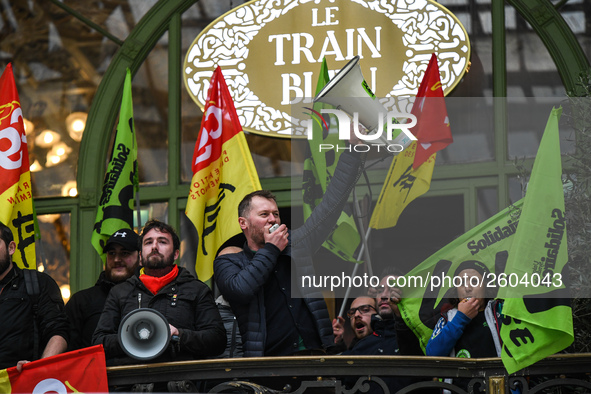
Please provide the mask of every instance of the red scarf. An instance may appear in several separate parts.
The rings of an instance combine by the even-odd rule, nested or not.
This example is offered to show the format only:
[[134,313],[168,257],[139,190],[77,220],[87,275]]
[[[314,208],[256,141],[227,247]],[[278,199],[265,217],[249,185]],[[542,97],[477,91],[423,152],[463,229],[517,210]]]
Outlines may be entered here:
[[160,277],[156,277],[148,275],[144,273],[144,268],[141,269],[139,278],[143,283],[154,295],[165,286],[171,282],[177,277],[178,273],[178,266],[174,265],[172,270],[164,276]]

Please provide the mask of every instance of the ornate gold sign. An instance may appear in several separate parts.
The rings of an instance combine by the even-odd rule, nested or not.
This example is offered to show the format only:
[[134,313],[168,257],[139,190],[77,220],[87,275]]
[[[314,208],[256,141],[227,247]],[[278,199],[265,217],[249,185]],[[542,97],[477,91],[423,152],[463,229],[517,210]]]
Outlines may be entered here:
[[431,0],[379,0],[374,1],[354,0],[260,0],[246,3],[218,18],[202,31],[190,46],[184,64],[184,80],[188,91],[198,105],[203,108],[213,70],[218,64],[222,69],[243,127],[250,132],[277,137],[302,137],[293,134],[290,118],[290,99],[314,96],[322,58],[326,57],[331,77],[353,57],[359,54],[363,74],[369,86],[378,97],[414,96],[433,52],[437,53],[444,92],[449,93],[460,80],[467,68],[470,56],[470,45],[467,33],[459,20],[444,7]]

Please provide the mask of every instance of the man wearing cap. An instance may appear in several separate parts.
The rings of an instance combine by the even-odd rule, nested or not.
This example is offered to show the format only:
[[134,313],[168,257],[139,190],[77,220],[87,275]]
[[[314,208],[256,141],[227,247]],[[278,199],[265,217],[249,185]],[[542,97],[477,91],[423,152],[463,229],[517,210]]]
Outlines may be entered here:
[[92,337],[102,312],[108,295],[112,287],[124,281],[133,275],[139,263],[139,236],[132,230],[123,228],[117,231],[109,238],[103,249],[107,256],[105,269],[100,275],[94,287],[82,290],[74,294],[66,305],[66,313],[70,322],[70,338],[68,350],[74,350],[87,347],[92,345]]

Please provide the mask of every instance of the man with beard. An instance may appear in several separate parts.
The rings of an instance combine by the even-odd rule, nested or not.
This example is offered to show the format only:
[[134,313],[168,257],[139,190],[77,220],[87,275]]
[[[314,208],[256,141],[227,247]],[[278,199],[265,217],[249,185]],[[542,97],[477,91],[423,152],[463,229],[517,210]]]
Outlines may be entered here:
[[[399,354],[395,331],[391,329],[388,319],[384,321],[377,311],[375,298],[367,296],[363,296],[354,299],[349,310],[347,312],[355,337],[348,349],[341,354],[346,355],[388,355],[390,356]],[[384,377],[379,379],[389,388],[390,392],[396,392],[408,383],[406,378],[388,377]],[[383,393],[384,389],[375,377],[369,381],[369,389],[368,393]],[[345,385],[350,389],[355,382],[352,378],[344,378]]]
[[[400,276],[394,268],[388,267],[382,273],[379,287],[375,289],[376,297],[375,299],[378,313],[382,320],[380,324],[384,336],[391,338],[389,346],[393,346],[397,349],[395,354],[404,355],[424,355],[418,339],[414,333],[405,323],[401,315],[398,305],[402,298],[402,293],[401,289],[397,287],[397,281]],[[413,383],[420,382],[421,378],[393,377],[383,379],[393,392]],[[422,393],[439,393],[439,389],[423,389]]]
[[313,256],[330,234],[362,170],[366,155],[350,151],[340,156],[335,172],[320,203],[301,227],[291,231],[281,221],[276,200],[271,192],[264,190],[256,191],[244,197],[238,207],[239,224],[246,238],[246,242],[241,252],[218,256],[214,262],[215,280],[224,298],[229,302],[238,322],[243,341],[245,357],[283,356],[329,350],[334,347],[334,335],[327,308],[321,293],[315,289],[293,286],[302,276],[314,275]]
[[[64,305],[58,285],[49,275],[35,270],[26,273],[12,262],[12,256],[15,252],[16,246],[11,229],[7,226],[0,222],[0,313],[3,319],[2,326],[3,339],[0,343],[0,370],[17,365],[18,371],[22,370],[22,365],[30,361],[59,354],[66,350],[68,337],[68,325],[66,316],[64,312]],[[37,284],[39,288],[36,302],[31,298],[32,290],[27,288],[32,284]],[[26,283],[28,274],[31,283]]]
[[[376,294],[376,302],[379,314],[385,323],[386,329],[395,333],[395,335],[400,355],[425,355],[418,339],[414,333],[406,324],[401,316],[398,305],[402,299],[403,295],[401,290],[397,285],[397,279],[401,277],[397,271],[391,267],[387,267],[382,273],[379,287],[375,289]],[[424,322],[429,326],[433,328],[439,317],[438,311],[434,316]]]
[[354,299],[347,314],[350,320],[351,327],[355,335],[355,339],[343,355],[398,355],[398,349],[395,331],[389,329],[387,321],[381,318],[377,311],[375,299],[367,296],[364,296]]
[[72,296],[66,305],[65,309],[70,323],[70,339],[67,346],[69,351],[92,346],[92,337],[104,307],[108,294],[113,286],[126,280],[133,275],[139,264],[139,237],[133,230],[125,228],[117,231],[109,238],[103,249],[106,254],[106,262],[104,270],[93,287],[79,291]]
[[226,344],[226,335],[223,323],[209,287],[195,278],[185,269],[174,264],[180,253],[180,240],[172,227],[158,220],[151,220],[146,223],[140,236],[140,269],[126,281],[114,287],[108,295],[103,312],[93,336],[93,344],[103,344],[108,365],[138,363],[126,355],[118,340],[118,328],[123,318],[137,308],[151,308],[161,313],[168,321],[172,339],[164,353],[149,362],[160,362],[201,359],[215,356],[223,352]]

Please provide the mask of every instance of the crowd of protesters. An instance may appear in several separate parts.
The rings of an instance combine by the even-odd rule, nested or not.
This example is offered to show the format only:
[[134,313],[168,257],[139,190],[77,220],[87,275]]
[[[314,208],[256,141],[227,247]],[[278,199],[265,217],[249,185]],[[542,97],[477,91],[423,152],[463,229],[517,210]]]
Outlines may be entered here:
[[[132,364],[137,362],[119,339],[119,327],[127,315],[139,308],[149,308],[164,316],[169,326],[170,344],[150,362],[189,360],[227,356],[281,356],[315,354],[372,355],[423,355],[422,350],[416,337],[401,318],[398,308],[402,295],[399,289],[386,285],[392,271],[384,271],[380,285],[371,295],[355,298],[346,314],[353,339],[345,339],[347,323],[343,315],[331,320],[325,300],[320,293],[292,287],[292,268],[300,275],[313,273],[312,257],[332,230],[363,167],[364,155],[343,153],[323,199],[302,227],[292,230],[282,223],[274,195],[264,189],[246,195],[238,207],[239,223],[246,240],[242,248],[230,247],[220,251],[214,263],[215,283],[221,294],[216,301],[210,288],[176,263],[180,253],[180,240],[173,227],[157,220],[148,220],[139,236],[131,229],[121,229],[113,233],[103,247],[107,262],[94,287],[75,293],[65,307],[57,283],[46,274],[33,270],[21,270],[11,260],[16,247],[10,228],[0,223],[0,311],[4,316],[6,340],[0,344],[0,368],[22,365],[30,361],[98,344],[103,345],[108,365]],[[485,326],[491,327],[486,310],[494,314],[494,307],[480,290],[466,284],[456,289],[455,303],[443,311],[427,347],[427,355],[476,356],[498,356],[498,335],[492,332],[489,340],[477,342],[482,338],[489,338]],[[482,276],[484,267],[476,262],[468,262],[461,266],[463,273]],[[388,382],[389,387],[398,387],[403,381]],[[294,253],[298,255],[297,265],[293,260]]]

